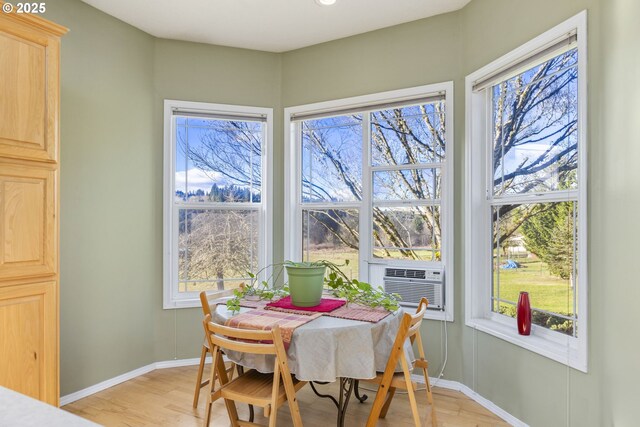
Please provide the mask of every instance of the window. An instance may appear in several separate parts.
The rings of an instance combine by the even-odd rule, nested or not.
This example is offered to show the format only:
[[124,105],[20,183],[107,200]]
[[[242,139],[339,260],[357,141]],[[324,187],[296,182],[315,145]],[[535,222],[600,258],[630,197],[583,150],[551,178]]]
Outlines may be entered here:
[[265,245],[270,241],[269,190],[268,157],[272,115],[271,109],[165,100],[165,152],[164,271],[164,308],[199,306],[198,293],[203,290],[226,289],[237,287],[241,282],[249,280],[247,273],[258,271],[261,267],[270,263]]
[[452,162],[447,162],[452,156],[452,125],[448,114],[452,109],[453,83],[445,83],[285,109],[285,128],[290,130],[286,156],[290,164],[295,166],[286,177],[287,191],[285,229],[291,230],[285,241],[285,259],[310,261],[324,259],[340,264],[350,260],[345,272],[354,278],[382,286],[382,266],[431,267],[447,267],[449,286],[445,286],[445,312],[430,312],[429,317],[453,319],[453,282],[452,267],[446,264],[453,258],[452,207]]
[[[467,227],[466,248],[467,324],[579,369],[586,371],[586,137],[585,16],[580,14],[467,77]],[[530,337],[519,336],[515,326],[516,304],[521,290],[529,293],[533,314],[533,331]]]

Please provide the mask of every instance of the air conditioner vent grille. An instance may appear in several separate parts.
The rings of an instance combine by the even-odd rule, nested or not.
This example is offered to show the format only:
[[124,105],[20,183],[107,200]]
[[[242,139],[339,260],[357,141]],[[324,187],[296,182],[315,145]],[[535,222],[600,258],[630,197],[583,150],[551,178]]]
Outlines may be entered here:
[[426,279],[425,273],[426,274],[425,270],[409,269],[401,269],[387,268],[385,271],[385,276],[388,277],[411,278],[416,279]]
[[433,309],[440,310],[444,309],[444,277],[442,269],[413,269],[391,268],[385,268],[385,274],[383,278],[384,287],[385,291],[399,294],[402,298],[402,304],[406,306],[416,306],[422,297],[426,297],[429,301],[429,309]]

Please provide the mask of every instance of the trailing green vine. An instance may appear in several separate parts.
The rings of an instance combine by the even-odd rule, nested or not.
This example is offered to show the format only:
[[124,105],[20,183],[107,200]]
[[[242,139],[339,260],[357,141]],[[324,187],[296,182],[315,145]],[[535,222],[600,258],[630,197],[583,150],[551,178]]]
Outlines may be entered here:
[[[249,284],[235,290],[233,298],[227,301],[227,306],[230,311],[239,312],[242,299],[251,296],[256,297],[260,300],[271,300],[284,297],[289,295],[289,288],[286,283],[281,287],[271,286],[277,282],[286,266],[320,267],[324,266],[329,270],[329,274],[325,276],[324,281],[325,287],[336,297],[343,298],[349,303],[355,303],[374,308],[380,307],[392,312],[398,309],[401,298],[398,294],[385,292],[381,286],[375,287],[369,283],[349,278],[340,268],[348,265],[350,260],[345,260],[344,264],[338,264],[325,260],[310,262],[296,262],[288,261],[278,264],[272,264],[271,267],[275,267],[274,272],[267,280],[260,281],[256,278],[269,267],[263,268],[255,274],[248,273],[251,280]],[[277,268],[277,276],[273,276]]]

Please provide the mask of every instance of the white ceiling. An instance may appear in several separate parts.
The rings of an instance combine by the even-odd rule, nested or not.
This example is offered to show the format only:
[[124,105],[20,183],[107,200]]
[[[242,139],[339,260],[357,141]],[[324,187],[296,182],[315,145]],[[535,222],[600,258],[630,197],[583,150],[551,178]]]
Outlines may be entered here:
[[452,11],[463,8],[470,0],[338,0],[334,6],[319,6],[312,0],[83,0],[84,2],[142,30],[157,37],[276,52],[283,52]]

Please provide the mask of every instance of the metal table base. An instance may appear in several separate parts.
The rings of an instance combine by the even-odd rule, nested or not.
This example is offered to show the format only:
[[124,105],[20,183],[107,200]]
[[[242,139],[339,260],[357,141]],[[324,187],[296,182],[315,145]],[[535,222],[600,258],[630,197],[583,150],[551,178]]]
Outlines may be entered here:
[[329,383],[325,382],[314,382],[312,381],[309,383],[314,393],[321,398],[328,398],[334,403],[338,410],[337,419],[337,427],[344,427],[344,423],[348,404],[352,393],[355,394],[356,400],[357,398],[361,404],[369,397],[366,395],[360,395],[358,387],[359,381],[356,379],[340,377],[339,380],[339,395],[338,399],[331,395],[318,392],[316,388],[315,384],[323,385]]

